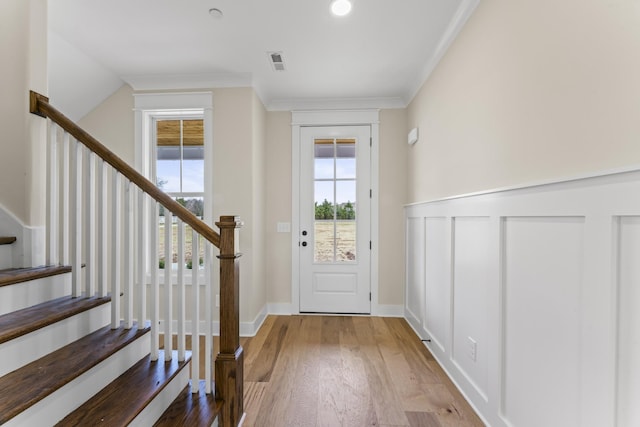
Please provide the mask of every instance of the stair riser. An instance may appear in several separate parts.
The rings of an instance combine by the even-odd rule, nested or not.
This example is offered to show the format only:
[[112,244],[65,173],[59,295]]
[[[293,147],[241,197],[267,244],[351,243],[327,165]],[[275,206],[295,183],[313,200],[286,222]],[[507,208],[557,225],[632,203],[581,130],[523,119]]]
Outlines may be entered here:
[[148,354],[150,346],[150,334],[146,334],[110,357],[44,399],[6,423],[3,427],[43,426],[56,424],[68,414],[74,410]]
[[23,309],[35,305],[60,297],[71,294],[71,274],[67,273],[29,281],[0,287],[0,315]]
[[71,317],[0,345],[0,358],[3,362],[0,366],[0,377],[33,361],[109,324],[110,320],[110,303],[104,304]]
[[188,385],[189,381],[190,365],[190,361],[171,381],[154,399],[127,427],[148,427],[153,425],[176,398],[184,388]]

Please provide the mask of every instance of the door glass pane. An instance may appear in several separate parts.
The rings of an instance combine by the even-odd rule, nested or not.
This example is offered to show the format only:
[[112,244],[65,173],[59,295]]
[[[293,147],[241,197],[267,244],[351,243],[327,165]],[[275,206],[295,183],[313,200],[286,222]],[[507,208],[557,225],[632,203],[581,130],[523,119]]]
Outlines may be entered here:
[[334,179],[334,149],[333,140],[317,139],[314,146],[314,175],[315,179]]
[[356,220],[351,221],[337,221],[336,226],[336,236],[335,240],[336,244],[336,261],[341,262],[356,261]]
[[314,261],[319,263],[352,262],[356,259],[356,179],[355,139],[314,139],[314,201],[315,205],[314,226]]
[[314,262],[321,263],[330,263],[334,261],[335,257],[335,221],[331,220],[320,220],[314,222],[314,240],[315,244],[314,251]]
[[336,178],[341,179],[347,178],[352,179],[356,178],[356,143],[355,139],[342,139],[337,141],[336,146]]

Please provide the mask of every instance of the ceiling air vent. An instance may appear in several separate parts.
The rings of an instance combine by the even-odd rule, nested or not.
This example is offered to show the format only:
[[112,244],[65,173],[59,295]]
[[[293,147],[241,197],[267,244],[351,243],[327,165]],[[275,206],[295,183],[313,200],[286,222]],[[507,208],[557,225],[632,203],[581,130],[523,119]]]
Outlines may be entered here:
[[274,71],[285,71],[284,59],[283,58],[282,52],[268,52],[269,59]]

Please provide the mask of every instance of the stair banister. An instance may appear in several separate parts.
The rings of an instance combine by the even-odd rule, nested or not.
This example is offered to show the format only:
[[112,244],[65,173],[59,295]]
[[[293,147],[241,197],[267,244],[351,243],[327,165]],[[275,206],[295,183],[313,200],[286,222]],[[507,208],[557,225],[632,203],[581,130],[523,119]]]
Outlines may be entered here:
[[101,158],[139,188],[182,220],[215,246],[220,248],[220,236],[213,229],[193,215],[190,211],[181,205],[119,157],[107,148],[92,136],[81,128],[59,111],[49,104],[47,97],[32,91],[30,95],[30,109],[31,113],[50,119]]
[[[94,224],[96,207],[102,208],[106,202],[105,186],[108,181],[104,166],[108,164],[113,168],[111,181],[113,204],[118,210],[112,214],[112,252],[111,279],[112,310],[112,327],[116,328],[120,323],[119,295],[122,289],[129,300],[125,301],[125,327],[132,327],[134,291],[129,287],[134,280],[133,268],[128,268],[123,281],[119,280],[120,261],[119,246],[125,246],[126,262],[136,261],[133,245],[135,220],[131,214],[132,210],[144,211],[146,195],[155,201],[149,210],[157,214],[158,203],[163,206],[168,219],[173,215],[179,218],[180,241],[184,240],[183,224],[188,224],[193,230],[192,262],[194,286],[197,291],[199,257],[198,252],[198,234],[219,249],[220,269],[220,350],[215,361],[215,398],[223,402],[218,423],[223,427],[236,427],[243,419],[243,352],[239,338],[239,271],[238,230],[243,224],[237,216],[222,216],[216,224],[220,230],[219,234],[103,145],[50,104],[47,97],[32,91],[30,95],[30,112],[50,120],[52,124],[50,139],[56,141],[56,127],[64,130],[62,149],[49,148],[53,156],[59,151],[67,153],[71,150],[72,156],[62,155],[60,177],[56,175],[49,189],[51,203],[64,205],[68,199],[67,184],[73,189],[70,204],[74,212],[70,220],[75,232],[67,231],[69,220],[65,215],[58,219],[55,206],[51,207],[49,228],[62,223],[61,231],[52,230],[53,241],[48,242],[51,258],[56,263],[67,258],[67,233],[77,238],[69,244],[77,282],[81,283],[80,270],[82,207],[82,169],[87,168],[85,190],[89,191],[85,207],[92,214],[88,224]],[[157,270],[157,229],[150,224],[151,266],[152,303],[151,308],[152,347],[157,344],[159,308],[157,304],[158,291]],[[104,242],[98,243],[92,230],[89,241],[89,260],[104,262],[107,248]],[[98,293],[105,294],[106,265],[97,268],[92,261],[87,267],[90,276],[98,277]],[[103,240],[106,234],[106,216],[101,212],[97,221],[99,225],[99,240]],[[211,330],[212,310],[207,310],[207,352],[212,348]],[[172,301],[165,301],[165,312],[167,327],[164,331],[171,331]],[[205,262],[208,300],[211,305],[211,264]],[[180,287],[178,305],[184,306],[183,267],[178,280]],[[179,306],[178,332],[184,336],[184,312]],[[141,288],[138,310],[144,320],[144,285]],[[166,255],[165,274],[168,274],[167,284],[171,284],[170,256]],[[145,219],[140,216],[137,239],[144,240],[145,233],[142,229]],[[184,357],[184,337],[178,337],[179,358]],[[50,171],[54,172],[59,162],[52,157],[49,164]],[[205,244],[205,258],[212,258],[211,245]],[[83,145],[88,152],[89,165],[83,164]],[[91,294],[96,290],[88,283],[84,294]],[[165,333],[165,348],[171,348],[171,339]],[[78,142],[75,148],[70,147],[69,134]],[[66,165],[69,158],[75,160],[70,172]],[[83,290],[78,286],[74,291],[74,296],[80,296]],[[197,336],[192,340],[194,351],[198,349]],[[168,300],[172,299],[171,288],[164,293]],[[199,307],[198,294],[196,290],[193,302]],[[125,229],[125,240],[121,241],[119,231]],[[192,392],[198,392],[198,383],[192,385]],[[62,197],[58,197],[57,187],[62,186]],[[211,392],[211,381],[207,381],[206,391]],[[99,163],[97,174],[94,159],[96,155]],[[199,314],[196,308],[196,318],[192,322],[198,324]],[[122,195],[122,176],[126,189]],[[198,328],[195,324],[191,333],[197,333]],[[136,279],[140,282],[145,276],[139,275]],[[98,190],[97,199],[93,192],[97,186]],[[208,362],[206,371],[211,372],[211,366]],[[138,270],[142,263],[138,256]],[[193,379],[197,380],[197,367]],[[167,232],[166,244],[171,233]],[[124,207],[120,200],[124,195]]]

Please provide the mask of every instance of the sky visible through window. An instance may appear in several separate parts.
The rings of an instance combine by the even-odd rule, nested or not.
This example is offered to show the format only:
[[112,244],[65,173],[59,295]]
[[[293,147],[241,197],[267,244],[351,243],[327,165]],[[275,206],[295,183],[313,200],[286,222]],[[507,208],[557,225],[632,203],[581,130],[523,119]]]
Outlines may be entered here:
[[204,192],[204,160],[183,160],[182,177],[182,190],[180,187],[181,180],[180,173],[180,160],[158,160],[157,165],[157,172],[158,182],[164,182],[162,189],[166,192]]
[[349,202],[356,203],[356,170],[355,147],[355,143],[333,145],[324,143],[317,141],[315,149],[314,175],[315,181],[314,201],[318,204],[322,204],[326,200],[333,204],[340,205]]

